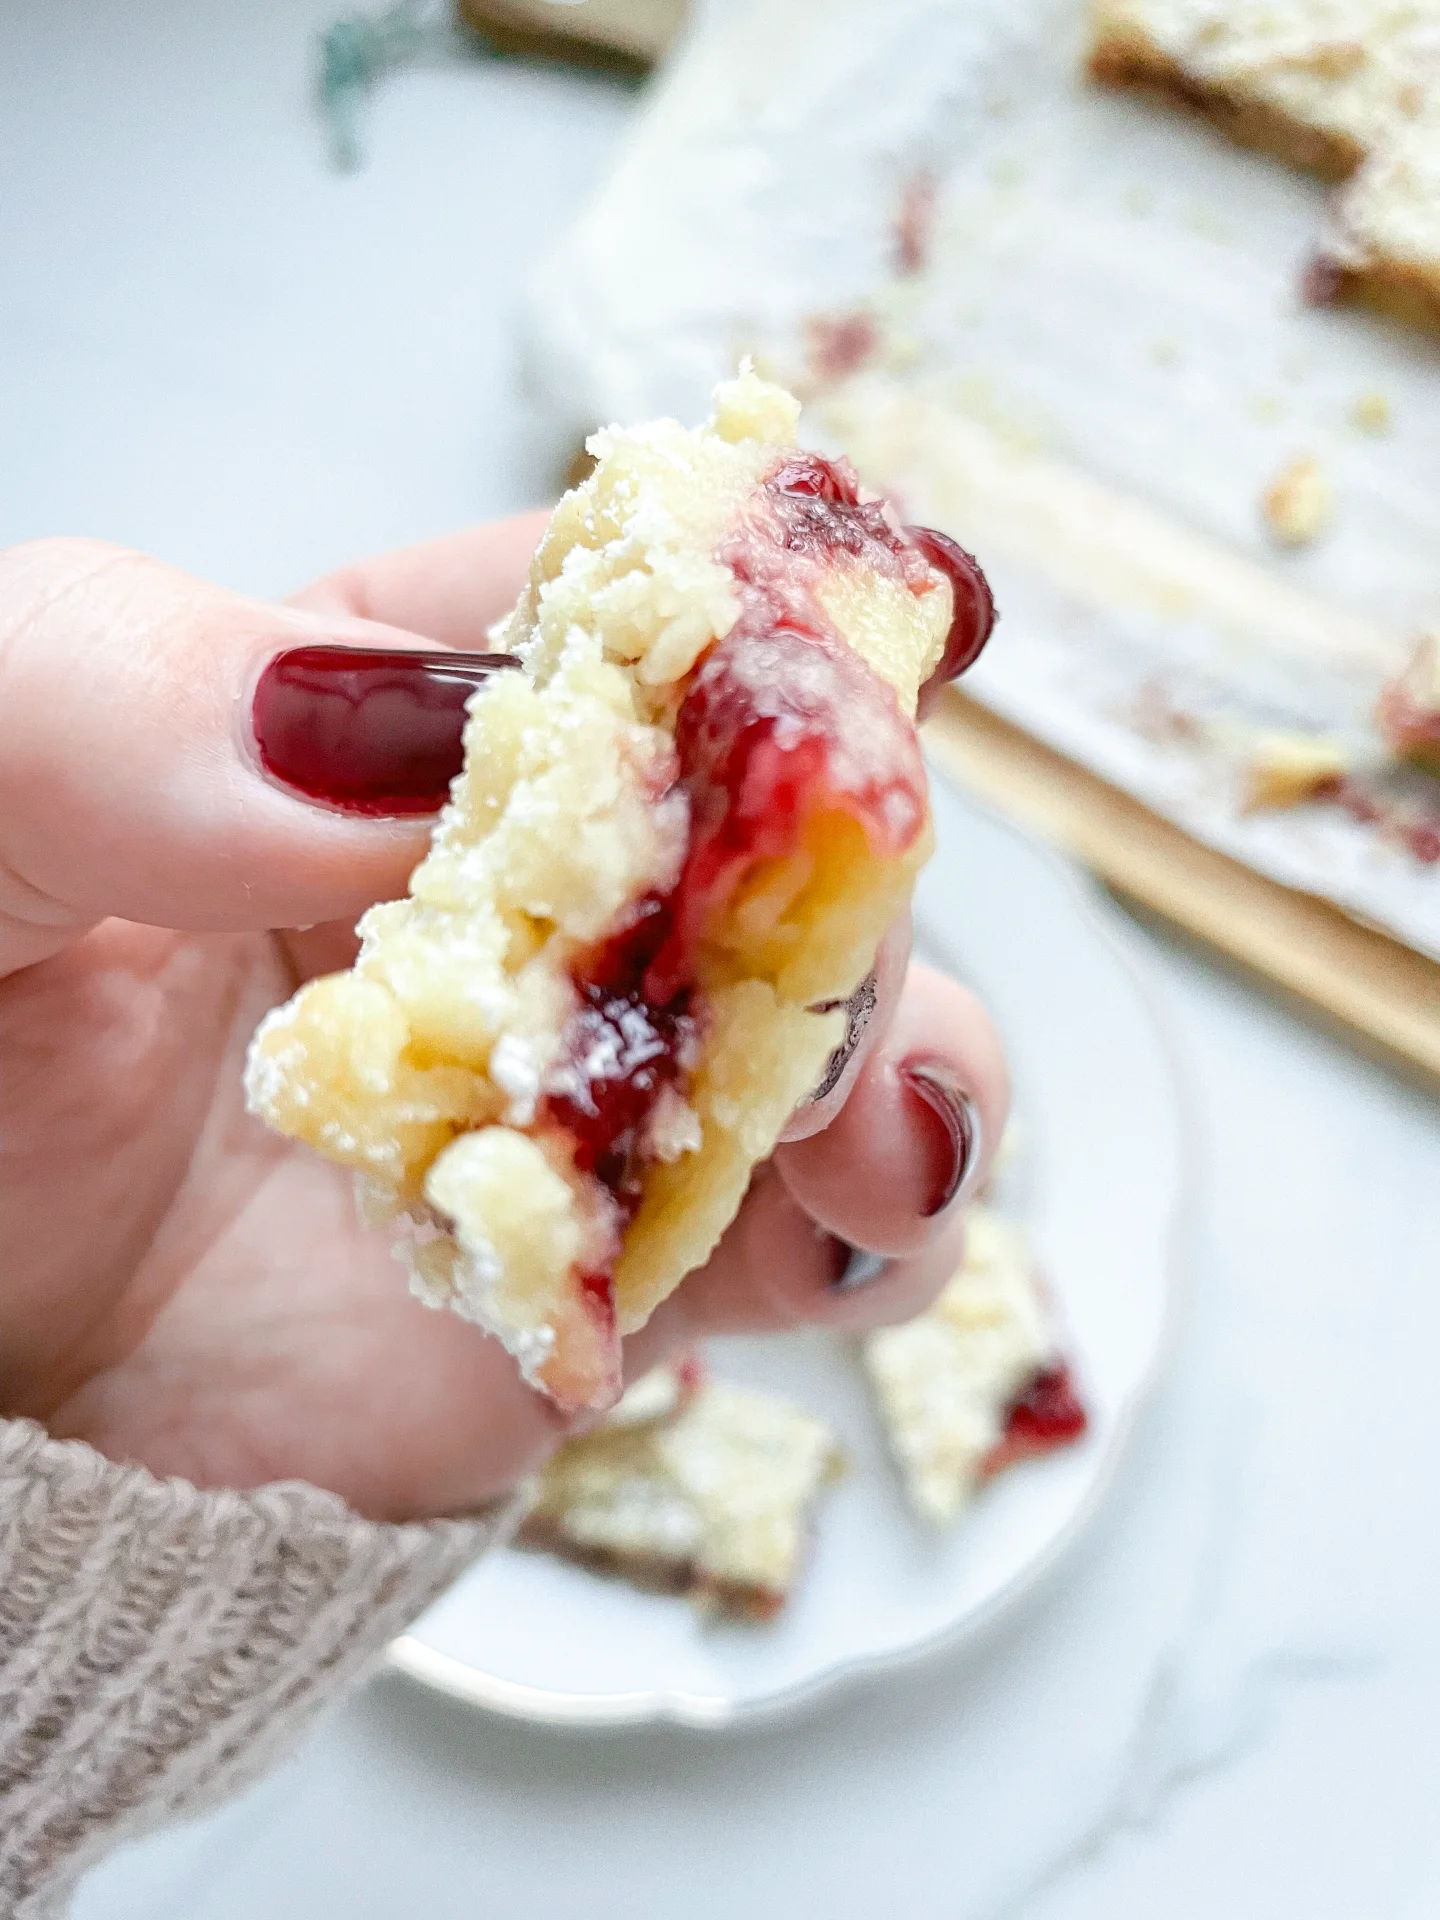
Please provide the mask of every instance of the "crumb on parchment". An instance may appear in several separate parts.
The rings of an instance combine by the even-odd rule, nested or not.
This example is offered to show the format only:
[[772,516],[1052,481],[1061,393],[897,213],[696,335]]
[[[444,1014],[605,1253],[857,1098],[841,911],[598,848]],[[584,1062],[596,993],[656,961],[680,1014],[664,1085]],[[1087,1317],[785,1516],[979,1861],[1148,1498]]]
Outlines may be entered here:
[[1351,409],[1351,422],[1359,431],[1378,436],[1388,431],[1392,423],[1393,411],[1389,398],[1382,390],[1370,389],[1358,395]]
[[1296,806],[1334,787],[1349,771],[1349,757],[1342,743],[1326,736],[1274,730],[1261,736],[1255,743],[1245,770],[1244,811],[1249,812],[1284,809]]
[[1267,487],[1261,498],[1261,513],[1272,538],[1283,546],[1301,546],[1311,543],[1328,528],[1334,513],[1334,490],[1329,477],[1319,461],[1313,455],[1300,455],[1293,459]]

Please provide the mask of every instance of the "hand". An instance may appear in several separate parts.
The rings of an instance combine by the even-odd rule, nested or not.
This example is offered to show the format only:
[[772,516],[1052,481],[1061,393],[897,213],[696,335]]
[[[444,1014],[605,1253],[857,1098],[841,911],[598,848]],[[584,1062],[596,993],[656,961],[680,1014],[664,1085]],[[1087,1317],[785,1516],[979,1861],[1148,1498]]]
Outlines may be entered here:
[[[513,601],[544,518],[529,515],[345,570],[282,608],[249,601],[101,543],[49,540],[0,553],[0,1412],[31,1416],[116,1458],[214,1487],[304,1477],[379,1519],[473,1510],[539,1462],[564,1431],[554,1408],[524,1386],[507,1354],[473,1327],[411,1299],[384,1236],[356,1224],[348,1174],[269,1133],[244,1112],[240,1069],[260,1016],[312,974],[349,964],[356,916],[375,899],[398,896],[427,843],[427,821],[359,818],[314,805],[261,774],[248,727],[258,671],[279,651],[303,644],[483,650],[485,629]],[[897,927],[880,958],[877,1008],[838,1085],[800,1113],[714,1256],[628,1345],[631,1374],[707,1332],[768,1330],[807,1322],[854,1330],[912,1314],[935,1294],[959,1259],[956,1184],[980,1178],[1004,1122],[1007,1094],[1001,1051],[984,1013],[958,985],[906,961],[909,930]],[[847,1246],[894,1256],[868,1284],[837,1291]]]

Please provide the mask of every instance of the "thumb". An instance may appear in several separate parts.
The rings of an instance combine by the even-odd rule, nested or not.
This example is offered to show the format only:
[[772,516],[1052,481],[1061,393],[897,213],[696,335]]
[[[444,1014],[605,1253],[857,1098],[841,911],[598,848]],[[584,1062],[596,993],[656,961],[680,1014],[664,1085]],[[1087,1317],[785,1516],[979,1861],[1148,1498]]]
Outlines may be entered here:
[[427,824],[459,766],[465,702],[494,664],[491,656],[430,651],[416,635],[351,617],[271,606],[223,591],[125,549],[91,541],[45,540],[0,552],[0,974],[34,963],[109,915],[186,930],[238,931],[301,926],[355,916],[372,901],[398,892],[424,848]]

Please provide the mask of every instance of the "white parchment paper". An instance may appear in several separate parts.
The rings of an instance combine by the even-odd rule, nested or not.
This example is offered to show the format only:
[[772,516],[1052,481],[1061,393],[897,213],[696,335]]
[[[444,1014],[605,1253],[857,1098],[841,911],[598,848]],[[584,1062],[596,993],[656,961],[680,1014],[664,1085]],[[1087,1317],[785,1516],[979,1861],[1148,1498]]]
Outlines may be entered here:
[[[707,8],[649,101],[611,178],[539,278],[526,319],[533,377],[557,436],[577,436],[602,419],[702,413],[710,383],[747,350],[808,392],[811,432],[852,453],[867,479],[897,492],[910,516],[944,526],[979,551],[1003,605],[1002,633],[967,683],[979,697],[1214,845],[1440,956],[1440,867],[1331,804],[1266,815],[1242,812],[1244,770],[1266,730],[1318,730],[1337,738],[1402,819],[1440,818],[1434,783],[1386,771],[1371,719],[1376,693],[1421,628],[1440,619],[1440,348],[1364,315],[1307,311],[1297,285],[1324,218],[1323,189],[1158,105],[1096,90],[1081,78],[1082,0],[720,0]],[[1318,459],[1336,492],[1333,526],[1308,548],[1277,550],[1258,512],[1264,486],[1300,454]],[[896,215],[908,188],[927,171],[939,186],[922,270],[896,273]],[[816,372],[814,321],[834,313],[858,316],[871,348],[846,378]],[[1382,433],[1362,422],[1379,395],[1390,415]]]

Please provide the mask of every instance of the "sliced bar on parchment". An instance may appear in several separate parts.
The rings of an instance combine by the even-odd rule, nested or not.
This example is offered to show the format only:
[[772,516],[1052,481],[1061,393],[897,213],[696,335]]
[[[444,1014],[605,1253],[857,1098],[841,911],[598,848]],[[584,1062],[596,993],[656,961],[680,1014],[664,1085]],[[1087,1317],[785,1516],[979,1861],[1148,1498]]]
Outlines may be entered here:
[[1420,325],[1440,325],[1440,4],[1431,0],[1092,0],[1091,75],[1108,84],[1148,87],[1197,106],[1232,138],[1332,180],[1344,181],[1320,255],[1307,274],[1306,289],[1317,302],[1356,298]]

